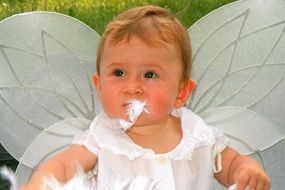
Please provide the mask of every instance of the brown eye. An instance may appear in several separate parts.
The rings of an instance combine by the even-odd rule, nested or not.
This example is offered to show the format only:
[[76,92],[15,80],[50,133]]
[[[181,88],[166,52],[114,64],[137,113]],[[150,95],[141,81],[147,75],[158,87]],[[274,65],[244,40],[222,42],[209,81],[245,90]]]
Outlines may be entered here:
[[114,76],[119,77],[121,77],[125,75],[123,71],[121,70],[115,70],[114,72]]
[[155,78],[158,76],[153,72],[146,72],[144,75],[145,78],[149,78],[150,79]]

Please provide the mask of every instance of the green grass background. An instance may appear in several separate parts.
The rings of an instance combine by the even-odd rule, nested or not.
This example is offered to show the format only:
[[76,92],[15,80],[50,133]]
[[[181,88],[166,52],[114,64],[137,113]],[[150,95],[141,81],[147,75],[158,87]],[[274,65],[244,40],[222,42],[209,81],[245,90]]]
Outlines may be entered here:
[[163,7],[168,9],[178,17],[187,28],[199,19],[211,11],[219,7],[234,1],[236,0],[119,0],[51,0],[0,0],[0,20],[1,20],[14,14],[32,11],[53,11],[69,15],[78,19],[85,23],[95,30],[100,34],[102,34],[106,24],[115,16],[121,12],[135,6],[149,5],[149,4]]
[[[210,12],[224,5],[237,0],[0,0],[0,21],[15,14],[33,11],[48,11],[57,12],[69,15],[78,19],[85,23],[95,30],[101,35],[107,23],[119,13],[132,7],[146,5],[157,5],[168,9],[178,17],[187,28],[188,28],[198,20]],[[15,170],[17,166],[18,162],[8,154],[0,143],[0,166],[5,165]],[[9,184],[0,179],[0,190],[8,189]],[[0,36],[1,39],[5,36]]]

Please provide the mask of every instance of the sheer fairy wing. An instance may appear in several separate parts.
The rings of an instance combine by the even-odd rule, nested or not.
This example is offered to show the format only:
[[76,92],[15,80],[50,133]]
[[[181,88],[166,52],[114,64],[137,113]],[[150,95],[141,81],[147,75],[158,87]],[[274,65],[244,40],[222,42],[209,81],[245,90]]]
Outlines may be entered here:
[[271,176],[273,189],[280,190],[285,187],[284,173],[285,165],[285,144],[284,140],[285,130],[285,123],[284,119],[285,111],[285,83],[284,79],[285,73],[285,1],[281,0],[260,1],[256,0],[243,0],[229,4],[210,13],[193,25],[189,30],[193,48],[193,71],[192,76],[196,81],[198,85],[191,99],[187,106],[203,117],[209,123],[225,132],[231,141],[230,145],[244,154],[249,154],[258,159]]
[[0,22],[0,122],[0,140],[4,147],[20,162],[17,173],[20,175],[20,182],[40,161],[66,146],[71,140],[73,135],[77,134],[89,127],[90,121],[101,108],[91,81],[92,75],[95,71],[96,54],[100,36],[85,24],[71,17],[56,13],[46,12],[33,12],[23,14],[15,15]]

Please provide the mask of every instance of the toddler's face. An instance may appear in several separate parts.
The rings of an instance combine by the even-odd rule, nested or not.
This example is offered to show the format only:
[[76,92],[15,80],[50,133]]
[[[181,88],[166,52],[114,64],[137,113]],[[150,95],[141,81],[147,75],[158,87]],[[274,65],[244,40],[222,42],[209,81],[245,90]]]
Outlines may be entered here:
[[127,104],[130,99],[136,99],[146,101],[149,114],[143,112],[142,114],[135,124],[136,125],[144,125],[156,123],[166,119],[173,108],[181,106],[177,103],[177,99],[181,85],[182,68],[179,56],[174,45],[149,46],[137,37],[132,37],[129,42],[124,41],[114,45],[107,41],[106,42],[103,52],[100,65],[100,76],[95,76],[94,79],[98,93],[101,99],[104,110],[110,117],[117,118],[128,119],[126,112]]

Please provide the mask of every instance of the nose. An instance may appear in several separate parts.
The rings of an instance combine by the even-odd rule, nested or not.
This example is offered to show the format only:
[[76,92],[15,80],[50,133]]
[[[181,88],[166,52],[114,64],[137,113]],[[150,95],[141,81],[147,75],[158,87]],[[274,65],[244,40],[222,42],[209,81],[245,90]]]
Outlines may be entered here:
[[128,80],[127,79],[126,84],[123,90],[124,94],[128,95],[137,96],[142,95],[143,93],[143,86],[142,81],[138,78],[133,78]]

